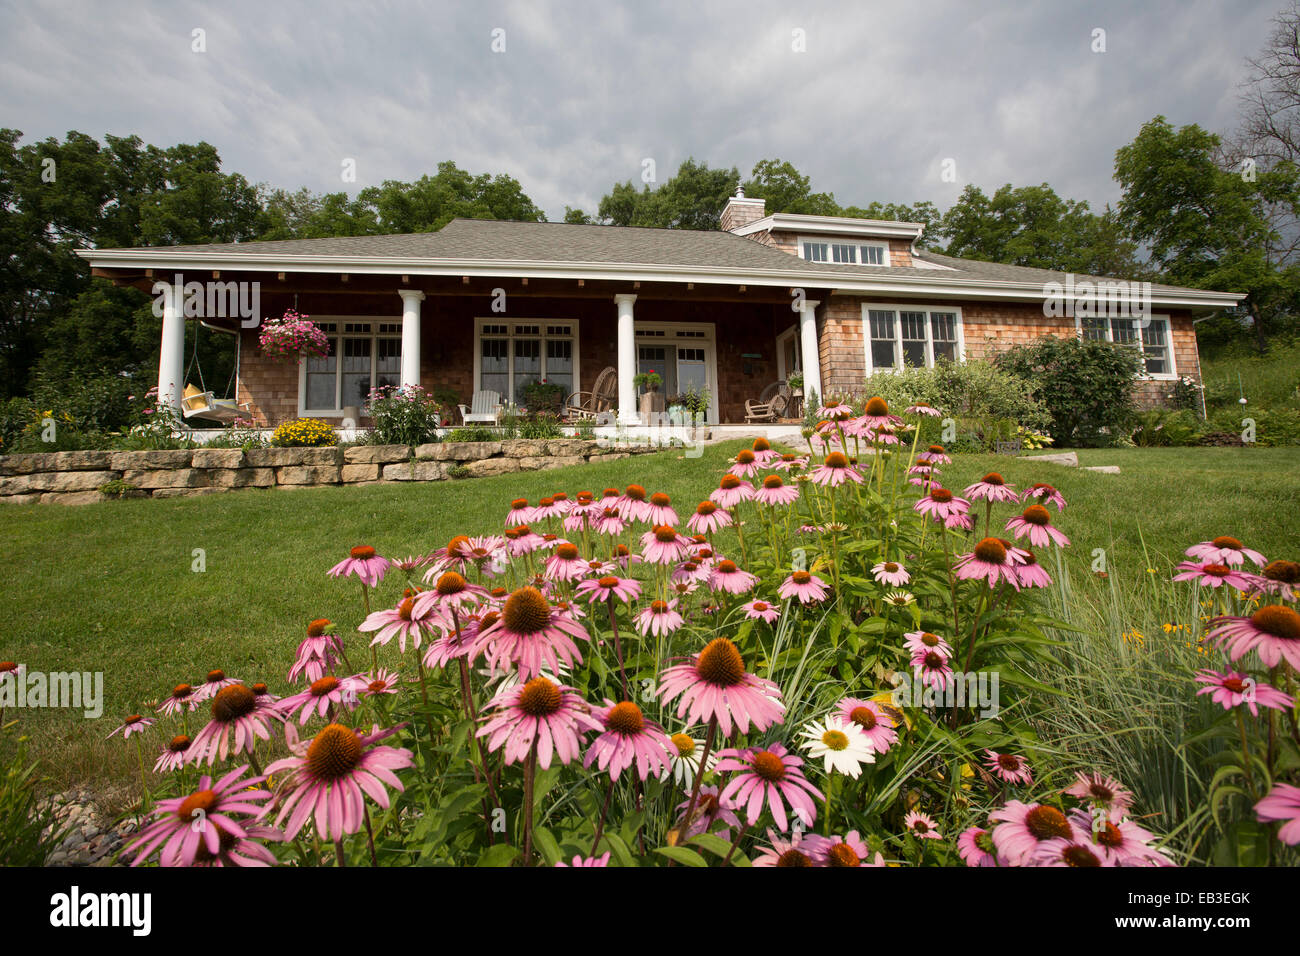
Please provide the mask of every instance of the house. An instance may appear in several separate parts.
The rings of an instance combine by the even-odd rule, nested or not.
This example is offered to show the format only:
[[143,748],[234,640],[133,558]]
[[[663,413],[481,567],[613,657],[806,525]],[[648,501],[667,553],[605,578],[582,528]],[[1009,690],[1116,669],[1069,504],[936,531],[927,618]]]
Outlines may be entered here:
[[[765,213],[764,201],[738,194],[728,202],[716,232],[457,218],[435,233],[83,251],[95,274],[154,293],[161,301],[160,395],[177,405],[184,380],[184,322],[207,301],[204,324],[236,336],[240,359],[238,398],[266,426],[299,416],[341,420],[347,406],[362,406],[371,386],[412,384],[453,390],[466,402],[474,391],[490,389],[521,402],[525,385],[542,378],[569,391],[589,390],[602,368],[617,368],[619,418],[634,422],[638,411],[634,374],[653,369],[663,374],[667,394],[707,389],[711,423],[742,422],[745,401],[796,371],[819,397],[858,392],[867,373],[948,359],[960,362],[1045,335],[1080,335],[1131,344],[1143,353],[1147,373],[1136,386],[1140,403],[1155,404],[1170,380],[1200,376],[1194,318],[1235,306],[1242,295],[1103,279],[947,257],[917,248],[923,227],[913,223]],[[259,355],[256,319],[280,315],[294,307],[322,326],[332,340],[330,357],[285,365]],[[233,308],[219,308],[237,290],[252,290],[259,314],[242,323]]]

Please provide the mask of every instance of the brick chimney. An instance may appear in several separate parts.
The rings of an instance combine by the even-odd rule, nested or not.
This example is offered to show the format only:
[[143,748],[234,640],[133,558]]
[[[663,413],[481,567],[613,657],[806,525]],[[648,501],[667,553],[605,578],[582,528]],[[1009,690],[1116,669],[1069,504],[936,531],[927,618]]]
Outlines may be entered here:
[[736,195],[729,199],[721,214],[719,226],[721,230],[732,232],[763,218],[765,214],[765,201],[761,199],[745,198],[742,187],[738,187]]

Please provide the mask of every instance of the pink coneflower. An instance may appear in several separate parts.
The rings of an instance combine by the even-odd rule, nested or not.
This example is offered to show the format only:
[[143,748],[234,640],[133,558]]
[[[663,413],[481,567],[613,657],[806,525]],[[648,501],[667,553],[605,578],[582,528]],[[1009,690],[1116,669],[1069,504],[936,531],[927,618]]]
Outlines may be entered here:
[[947,688],[953,677],[953,670],[949,658],[936,650],[924,650],[914,652],[910,662],[914,673],[926,686],[941,689]]
[[887,712],[885,708],[875,701],[846,697],[837,704],[835,713],[859,727],[867,737],[876,753],[885,754],[897,741],[896,719]]
[[933,651],[945,658],[950,658],[954,655],[950,644],[940,636],[924,631],[906,632],[904,647],[913,656]]
[[374,745],[379,741],[397,733],[400,727],[382,731],[375,727],[369,735],[334,722],[321,729],[309,743],[299,740],[292,724],[287,729],[288,744],[293,755],[275,762],[266,769],[271,777],[283,771],[286,775],[278,790],[275,805],[280,808],[275,824],[284,825],[286,839],[293,839],[309,819],[314,819],[316,833],[323,839],[338,840],[361,829],[365,821],[365,795],[370,796],[383,810],[389,807],[388,786],[402,792],[404,788],[394,771],[413,766],[412,752],[406,749]]
[[156,723],[156,719],[136,714],[127,717],[122,724],[110,733],[109,738],[120,733],[125,741],[133,734],[142,733],[149,727]]
[[201,775],[197,791],[189,795],[159,801],[153,813],[153,820],[123,852],[135,855],[131,866],[138,866],[160,850],[159,863],[165,867],[195,865],[203,848],[212,857],[230,849],[222,846],[226,838],[242,839],[249,835],[245,826],[261,817],[266,810],[259,804],[271,797],[270,791],[258,788],[266,777],[259,776],[244,778],[248,765],[233,770],[214,783],[210,776]]
[[533,509],[528,499],[520,498],[512,501],[504,521],[504,528],[511,528],[528,524],[533,520]]
[[359,675],[358,680],[359,693],[367,697],[378,697],[382,695],[396,695],[400,688],[400,676],[395,672],[381,667],[376,672]]
[[512,557],[520,557],[531,553],[546,545],[545,538],[535,532],[527,525],[520,525],[506,531],[504,536],[506,540],[506,551]]
[[571,863],[566,863],[562,860],[555,863],[555,867],[559,868],[596,867],[607,867],[610,857],[610,851],[606,851],[605,853],[597,857],[583,857],[579,855],[574,856]]
[[950,490],[939,486],[932,486],[927,494],[914,505],[914,510],[924,515],[930,516],[937,522],[945,522],[949,528],[961,525],[961,519],[968,518],[969,507],[970,503],[965,498],[955,497]]
[[621,578],[611,574],[594,579],[584,580],[577,585],[575,597],[585,597],[591,603],[607,601],[614,597],[628,604],[641,595],[641,583],[633,578]]
[[490,594],[486,588],[469,582],[459,571],[446,570],[438,574],[432,588],[420,592],[416,595],[411,613],[414,618],[421,619],[427,618],[431,608],[436,607],[446,612],[462,609],[473,609],[486,600]]
[[730,736],[733,724],[746,734],[752,726],[760,732],[783,719],[784,707],[777,684],[746,672],[740,652],[729,639],[720,637],[713,640],[689,662],[666,668],[661,675],[658,692],[665,705],[674,698],[681,697],[676,713],[679,718],[686,717],[689,710],[689,723],[705,723],[715,718],[724,735]]
[[904,827],[914,836],[919,839],[942,839],[934,820],[929,815],[913,810],[904,817]]
[[627,526],[619,510],[614,507],[601,507],[599,512],[595,516],[594,529],[597,534],[606,535],[615,537],[623,533]]
[[1117,817],[1122,815],[1132,803],[1133,795],[1118,780],[1097,772],[1076,772],[1076,782],[1063,792],[1082,801],[1098,804],[1110,811],[1111,815]]
[[1061,547],[1069,546],[1069,539],[1051,524],[1050,515],[1046,508],[1041,505],[1035,504],[1027,507],[1020,516],[1013,517],[1006,523],[1006,529],[1012,531],[1015,538],[1028,537],[1031,544],[1036,547],[1046,547],[1052,544]]
[[643,559],[648,562],[660,564],[673,564],[683,559],[687,553],[688,540],[671,526],[659,525],[644,534],[641,539]]
[[780,475],[770,474],[764,478],[761,484],[755,493],[755,500],[765,505],[772,506],[792,505],[799,499],[799,488],[795,485],[786,485]]
[[1254,577],[1253,585],[1259,595],[1276,595],[1287,601],[1293,601],[1300,592],[1300,563],[1283,560],[1274,560],[1265,565],[1258,576]]
[[728,472],[741,478],[749,478],[755,476],[761,467],[754,451],[747,449],[742,449],[736,455],[729,467]]
[[922,402],[918,402],[905,409],[905,414],[913,414],[931,417],[941,417],[942,413],[938,410],[927,404]]
[[[444,623],[442,609],[432,601],[419,601],[417,595],[405,596],[397,607],[371,613],[357,629],[363,633],[377,631],[371,642],[372,645],[387,645],[394,636],[398,638],[400,651],[405,652],[407,639],[411,639],[414,647],[419,648],[425,636],[434,634]],[[308,680],[315,680],[324,675],[326,668],[318,668],[315,674],[308,670]],[[294,680],[293,671],[289,680]]]
[[719,752],[718,771],[734,773],[720,794],[720,799],[738,807],[745,806],[747,824],[752,827],[760,817],[766,803],[779,830],[783,832],[790,829],[786,803],[806,828],[812,825],[816,817],[815,799],[821,800],[825,797],[804,775],[802,770],[803,760],[778,742],[767,748],[726,749]]
[[674,600],[668,601],[654,600],[634,617],[633,624],[638,633],[644,635],[649,634],[656,637],[669,635],[679,629],[684,623],[683,617],[676,609],[678,601]]
[[1076,831],[1076,836],[1053,838],[1040,842],[1022,864],[1037,867],[1102,867],[1115,865],[1106,858],[1099,848],[1089,842]]
[[376,554],[375,549],[369,546],[358,546],[351,548],[349,557],[329,570],[328,574],[335,577],[355,575],[368,587],[376,587],[383,578],[391,564],[386,558]]
[[1027,761],[1022,757],[1006,753],[999,753],[986,748],[986,766],[993,774],[1004,782],[1021,785],[1031,785],[1033,781],[1032,774]]
[[192,742],[191,738],[187,735],[176,735],[171,739],[158,758],[153,768],[155,773],[162,773],[180,770],[186,763],[186,753]]
[[588,569],[586,561],[582,559],[577,545],[569,542],[562,542],[555,547],[550,557],[546,558],[544,574],[550,580],[566,582],[574,580],[585,575]]
[[680,522],[676,512],[671,506],[671,500],[669,496],[661,492],[657,492],[650,495],[645,510],[645,521],[653,526],[660,525],[675,526]]
[[[216,694],[211,703],[211,720],[195,736],[186,758],[198,764],[206,758],[210,766],[219,758],[224,761],[231,754],[254,751],[257,739],[270,740],[270,719],[279,719],[275,702],[241,684],[235,684],[224,688]],[[232,731],[235,745],[231,748]]]
[[851,406],[841,401],[836,401],[835,403],[823,406],[819,408],[817,414],[819,418],[828,419],[845,419],[852,415],[853,411]]
[[197,687],[194,692],[196,701],[201,702],[211,699],[223,689],[239,683],[236,679],[228,678],[223,670],[215,669],[208,672],[204,682]]
[[813,834],[806,834],[796,829],[788,840],[781,834],[769,829],[767,833],[770,846],[753,859],[752,865],[758,867],[812,867],[820,865],[814,860],[826,838]]
[[[1081,834],[1091,834],[1091,841],[1088,845],[1093,851],[1100,854],[1105,865],[1132,866],[1173,866],[1172,862],[1163,854],[1148,845],[1155,839],[1153,834],[1129,820],[1103,819],[1093,817],[1085,808],[1075,808],[1069,815],[1071,821]],[[1045,854],[1050,852],[1046,846],[1039,852]]]
[[744,593],[752,589],[756,584],[758,580],[757,576],[741,569],[731,560],[721,560],[714,566],[708,580],[709,587],[715,591],[720,591],[735,595]]
[[761,436],[754,439],[751,447],[756,457],[757,462],[764,467],[770,467],[772,463],[781,458],[781,454],[773,449],[770,442],[767,438]]
[[1018,496],[1012,486],[1008,485],[999,473],[991,472],[979,481],[970,485],[963,490],[963,495],[970,500],[980,500],[992,502],[1018,502]]
[[1201,670],[1195,678],[1195,682],[1208,685],[1197,691],[1197,695],[1212,694],[1211,701],[1221,704],[1226,711],[1245,702],[1253,716],[1258,716],[1258,706],[1287,711],[1294,707],[1294,699],[1289,695],[1267,684],[1259,683],[1244,673],[1230,672],[1221,673],[1210,670]]
[[287,676],[290,683],[295,683],[304,673],[308,681],[316,680],[334,668],[342,652],[342,643],[336,635],[327,632],[332,626],[328,619],[315,619],[309,623],[306,636],[298,646],[294,663]]
[[761,619],[770,625],[778,619],[780,612],[776,606],[761,600],[753,600],[741,606],[745,612],[748,619]]
[[638,706],[628,700],[616,704],[606,698],[606,707],[593,709],[593,714],[603,727],[603,731],[591,744],[582,765],[589,768],[594,761],[599,771],[608,770],[611,780],[617,779],[623,771],[635,763],[637,775],[643,781],[653,774],[665,773],[671,769],[671,760],[676,748],[660,725],[645,718]]
[[744,480],[732,473],[727,473],[720,480],[719,487],[709,494],[709,499],[721,507],[730,510],[741,502],[753,499],[755,495],[755,487],[749,482]]
[[183,683],[175,686],[172,694],[158,705],[157,709],[161,714],[169,716],[182,712],[188,713],[196,710],[201,701],[192,685]]
[[820,486],[834,488],[848,480],[859,484],[863,483],[863,477],[856,469],[851,466],[846,455],[841,452],[835,451],[825,456],[823,464],[812,471],[810,477],[812,482]]
[[409,574],[427,565],[434,559],[434,555],[413,555],[400,559],[392,559],[391,566],[405,573]]
[[951,464],[952,460],[947,454],[942,445],[930,445],[927,449],[917,454],[916,459],[918,462],[927,463],[931,465],[944,465]]
[[793,470],[800,470],[807,466],[809,460],[808,456],[802,456],[791,453],[785,453],[770,462],[770,467],[776,470],[782,471]]
[[1278,830],[1278,839],[1289,845],[1300,844],[1300,788],[1284,783],[1276,783],[1267,795],[1254,805],[1257,819],[1262,822],[1286,821]]
[[1284,658],[1293,669],[1300,670],[1300,614],[1288,606],[1275,604],[1261,607],[1248,617],[1220,616],[1209,622],[1210,629],[1207,639],[1227,648],[1230,659],[1234,662],[1251,650],[1255,650],[1266,667],[1273,668]]
[[[431,642],[421,661],[426,668],[441,669],[450,661],[469,656],[475,641],[480,633],[501,618],[499,612],[494,609],[487,609],[478,614],[458,615],[456,621],[444,620],[440,628],[442,632],[439,637]],[[455,626],[457,622],[460,626],[458,634]]]
[[638,484],[630,484],[617,500],[617,505],[624,520],[629,523],[644,522],[649,511],[648,494],[645,488]]
[[878,853],[876,863],[867,862],[871,851],[856,829],[842,837],[835,835],[819,839],[813,852],[813,858],[816,865],[823,867],[854,867],[880,865],[882,861]]
[[1051,503],[1057,506],[1058,512],[1062,511],[1067,504],[1060,492],[1054,487],[1049,484],[1040,482],[1032,485],[1025,489],[1020,499],[1022,503],[1032,500],[1037,503],[1042,504]]
[[333,713],[332,707],[345,708],[351,710],[358,706],[358,695],[366,686],[364,679],[356,676],[340,679],[329,674],[315,681],[304,691],[281,700],[275,705],[284,720],[289,720],[298,712],[300,725],[304,725],[313,716],[325,716],[327,712]]
[[892,587],[899,587],[908,583],[912,579],[901,563],[889,561],[877,563],[871,570],[877,582]]
[[1185,561],[1178,564],[1177,569],[1180,573],[1173,577],[1173,581],[1194,581],[1202,587],[1217,588],[1225,584],[1240,591],[1250,590],[1256,579],[1254,575],[1232,568],[1225,564],[1210,561],[1198,563]]
[[907,473],[911,476],[908,483],[921,487],[926,488],[934,484],[939,474],[939,469],[925,463],[918,463],[909,467]]
[[990,820],[996,822],[992,837],[1000,859],[1005,865],[1018,866],[1025,865],[1043,843],[1056,838],[1078,843],[1086,839],[1059,809],[1042,804],[1026,804],[1018,800],[1012,800],[1003,807],[990,814]]
[[478,737],[487,737],[488,751],[496,751],[504,745],[504,759],[507,764],[524,761],[535,744],[538,763],[542,768],[549,768],[553,754],[558,755],[563,765],[579,758],[581,746],[580,735],[590,731],[604,732],[605,726],[590,714],[590,709],[573,688],[556,683],[545,677],[537,676],[524,683],[516,683],[502,690],[489,702],[484,725],[477,732]]
[[729,512],[723,509],[713,501],[704,501],[699,504],[694,512],[687,521],[687,528],[697,534],[709,534],[717,531],[732,524],[732,518]]
[[483,573],[493,577],[500,572],[507,557],[506,540],[502,535],[488,535],[484,536],[459,536],[455,554],[462,559],[462,570],[470,563]]
[[[742,825],[735,812],[737,808],[735,804],[720,797],[720,787],[713,785],[704,785],[700,789],[691,821],[684,820],[684,815],[690,804],[689,796],[678,804],[678,842],[684,842],[694,836],[711,831],[721,838],[730,840],[731,829],[741,829]],[[710,766],[715,767],[718,755],[714,754],[710,759]],[[725,825],[714,832],[714,825],[720,821]]]
[[471,651],[472,658],[485,652],[488,665],[496,671],[506,665],[516,667],[522,680],[538,674],[545,665],[552,673],[560,671],[562,661],[567,667],[583,661],[574,639],[590,640],[589,635],[583,626],[571,617],[559,613],[539,590],[526,585],[513,592],[504,604],[499,619],[478,633]]
[[954,570],[958,579],[985,579],[991,589],[1000,582],[1006,582],[1018,591],[1020,586],[1015,569],[1024,563],[1023,551],[1009,547],[996,538],[984,538],[975,547],[972,553],[959,556],[954,565]]
[[1237,538],[1226,536],[1221,536],[1208,541],[1202,542],[1188,548],[1184,553],[1189,557],[1203,561],[1230,565],[1234,567],[1241,566],[1247,558],[1260,568],[1266,564],[1266,560],[1261,553],[1244,547]]
[[986,830],[977,826],[971,826],[958,837],[957,846],[959,855],[968,867],[997,867],[996,851],[990,833]]
[[701,563],[694,560],[689,560],[681,563],[673,571],[669,580],[675,584],[685,584],[696,585],[708,579],[712,571],[712,566],[707,563]]
[[1049,587],[1053,580],[1043,567],[1038,563],[1035,555],[1027,549],[1023,549],[1023,564],[1018,565],[1013,569],[1021,588]]
[[778,594],[783,599],[797,598],[801,604],[815,603],[824,600],[827,596],[826,584],[823,580],[807,571],[797,570],[787,577],[778,588]]

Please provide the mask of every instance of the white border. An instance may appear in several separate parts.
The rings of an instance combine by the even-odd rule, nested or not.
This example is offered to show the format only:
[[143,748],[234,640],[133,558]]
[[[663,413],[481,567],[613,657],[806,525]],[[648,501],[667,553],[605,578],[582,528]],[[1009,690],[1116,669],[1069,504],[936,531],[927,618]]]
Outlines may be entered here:
[[[1174,328],[1171,315],[1164,313],[1151,313],[1149,320],[1161,319],[1165,322],[1168,355],[1170,371],[1165,373],[1152,373],[1145,370],[1145,344],[1142,337],[1143,323],[1140,318],[1129,316],[1095,316],[1095,318],[1105,318],[1107,322],[1106,330],[1107,336],[1105,341],[1113,343],[1113,329],[1112,318],[1120,318],[1133,321],[1140,353],[1143,357],[1143,366],[1137,377],[1145,380],[1162,381],[1173,381],[1178,379],[1174,342]],[[1075,315],[1075,331],[1081,340],[1083,337],[1081,316]]]
[[[338,331],[332,334],[326,333],[331,338],[366,338],[362,334],[344,332],[345,323],[365,323],[371,325],[371,388],[375,383],[377,355],[377,338],[402,340],[401,332],[378,334],[377,327],[381,323],[395,324],[400,330],[402,323],[402,315],[390,316],[372,316],[313,315],[312,323],[338,323]],[[342,418],[344,409],[306,409],[307,385],[307,358],[299,358],[298,417],[319,417]],[[336,397],[338,396],[342,374],[341,365],[343,359],[341,346],[336,359]],[[359,407],[364,410],[366,402],[362,402]],[[252,398],[257,403],[257,395]],[[400,366],[398,377],[400,382]]]
[[[545,331],[545,325],[566,323],[572,329],[573,355],[573,378],[574,386],[570,392],[562,397],[562,403],[568,400],[570,395],[581,390],[581,325],[577,318],[561,317],[541,318],[534,316],[511,316],[497,315],[490,317],[475,317],[472,359],[473,363],[473,392],[481,391],[481,343],[484,325],[505,325],[511,329],[505,337],[512,343],[516,336],[512,326],[520,324],[538,324],[542,330],[537,336],[543,343],[540,359],[542,378],[546,378],[545,371],[545,342],[549,337]],[[514,402],[513,376],[513,351],[511,347],[508,358],[508,394],[502,396],[505,402]],[[521,334],[520,338],[531,338],[535,337]],[[502,338],[494,334],[491,338]]]
[[964,319],[962,307],[954,305],[913,303],[878,303],[862,302],[860,314],[861,330],[863,340],[866,375],[870,376],[877,371],[896,372],[900,370],[898,366],[875,368],[872,361],[869,310],[888,311],[895,313],[895,341],[897,358],[900,363],[903,356],[901,322],[897,314],[902,311],[927,313],[926,368],[932,368],[934,364],[932,332],[929,312],[955,313],[957,362],[963,364],[966,360],[966,350],[964,334]]

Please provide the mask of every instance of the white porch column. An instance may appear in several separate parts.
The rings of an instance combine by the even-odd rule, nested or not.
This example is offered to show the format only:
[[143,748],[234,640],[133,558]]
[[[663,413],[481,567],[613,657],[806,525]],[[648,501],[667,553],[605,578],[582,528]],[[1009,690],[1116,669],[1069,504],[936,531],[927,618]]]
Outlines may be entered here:
[[420,290],[399,290],[403,305],[400,387],[418,386],[420,382],[421,331],[421,303],[425,298],[425,294]]
[[636,355],[633,304],[638,296],[634,294],[618,294],[614,296],[618,309],[617,342],[618,398],[619,421],[628,424],[639,423],[639,413],[636,400],[636,389],[633,379],[636,374]]
[[184,382],[185,318],[183,312],[183,285],[159,281],[154,283],[153,290],[155,294],[161,293],[163,310],[158,388],[158,406],[168,405],[179,415],[181,411],[181,398]]
[[819,301],[804,300],[801,306],[799,320],[802,371],[804,383],[804,393],[807,397],[815,389],[818,401],[824,405],[825,401],[820,374],[820,360],[816,328],[815,311]]

